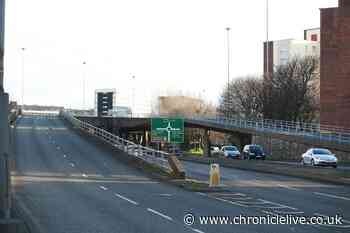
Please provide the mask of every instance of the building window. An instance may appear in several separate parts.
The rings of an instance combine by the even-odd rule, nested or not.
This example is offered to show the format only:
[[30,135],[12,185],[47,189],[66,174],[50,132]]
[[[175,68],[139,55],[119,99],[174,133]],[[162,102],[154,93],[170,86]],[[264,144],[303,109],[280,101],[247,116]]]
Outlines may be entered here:
[[311,37],[311,41],[318,41],[318,35],[316,34],[312,34]]

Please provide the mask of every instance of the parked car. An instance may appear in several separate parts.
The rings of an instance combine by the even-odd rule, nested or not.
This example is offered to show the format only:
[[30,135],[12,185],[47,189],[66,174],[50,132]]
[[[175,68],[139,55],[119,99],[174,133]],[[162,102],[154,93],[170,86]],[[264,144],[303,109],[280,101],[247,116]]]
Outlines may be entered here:
[[255,159],[260,159],[265,160],[266,156],[266,155],[263,150],[262,146],[253,144],[251,145],[246,145],[243,150],[243,155],[244,159],[250,159],[248,160]]
[[212,146],[210,147],[211,153],[211,155],[218,154],[220,153],[220,148],[216,146]]
[[227,158],[235,158],[239,159],[241,155],[237,147],[235,146],[223,146],[221,150],[222,154]]
[[337,167],[338,160],[334,154],[330,151],[328,149],[318,148],[311,148],[303,154],[302,155],[302,163],[303,165],[308,164],[314,166],[318,166],[316,165],[323,166],[331,166],[335,168]]

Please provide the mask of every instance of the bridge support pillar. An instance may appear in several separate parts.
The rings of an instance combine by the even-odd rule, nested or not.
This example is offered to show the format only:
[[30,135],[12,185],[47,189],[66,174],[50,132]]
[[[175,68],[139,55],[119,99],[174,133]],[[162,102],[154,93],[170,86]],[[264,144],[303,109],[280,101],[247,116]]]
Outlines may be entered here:
[[10,135],[8,118],[9,114],[9,96],[5,93],[0,90],[0,214],[1,214],[0,218],[10,218],[10,208],[11,203],[10,180],[9,152]]
[[203,148],[204,146],[203,150],[204,156],[212,157],[211,156],[211,152],[210,148],[211,144],[210,139],[210,131],[208,129],[204,129],[203,142]]

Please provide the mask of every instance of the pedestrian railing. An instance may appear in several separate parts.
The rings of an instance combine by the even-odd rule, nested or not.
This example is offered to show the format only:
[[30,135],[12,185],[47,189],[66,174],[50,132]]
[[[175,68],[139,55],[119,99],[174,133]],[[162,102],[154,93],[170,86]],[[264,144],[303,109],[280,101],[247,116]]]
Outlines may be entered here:
[[265,119],[257,120],[248,120],[237,118],[229,118],[219,116],[215,117],[191,117],[187,119],[203,123],[209,124],[213,124],[226,127],[224,128],[235,128],[250,129],[259,132],[275,133],[280,134],[287,135],[298,136],[302,137],[306,139],[333,142],[340,144],[350,144],[350,129],[326,125],[316,124],[311,124],[296,122],[282,121]]
[[94,126],[86,122],[82,121],[78,119],[68,112],[62,111],[60,114],[63,118],[70,122],[74,127],[79,129],[91,135],[95,136],[104,141],[134,157],[136,157],[144,161],[149,164],[156,165],[162,168],[167,170],[171,170],[168,162],[168,158],[169,154],[165,152],[157,150],[137,144],[131,141],[124,139],[109,132],[103,129]]

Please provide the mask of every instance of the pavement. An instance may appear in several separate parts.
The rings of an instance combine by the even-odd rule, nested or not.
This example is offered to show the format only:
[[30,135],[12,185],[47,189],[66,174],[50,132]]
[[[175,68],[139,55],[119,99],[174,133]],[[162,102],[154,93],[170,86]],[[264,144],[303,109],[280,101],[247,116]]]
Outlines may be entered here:
[[[350,228],[350,189],[346,187],[312,182],[283,176],[271,175],[225,168],[221,168],[223,183],[228,187],[226,192],[210,193],[191,192],[150,178],[143,173],[119,161],[118,154],[123,152],[114,152],[81,136],[67,128],[61,119],[48,119],[37,117],[24,117],[19,120],[16,131],[15,164],[12,179],[16,199],[27,215],[26,219],[37,233],[149,233],[182,232],[212,233],[221,232],[256,233],[303,232],[307,233],[318,232],[348,232]],[[287,214],[300,216],[342,215],[344,225],[308,225],[292,224],[286,225],[200,224],[200,216],[281,216]],[[208,165],[185,162],[184,165],[188,175],[204,180],[208,179]],[[196,217],[193,225],[185,225],[184,215],[191,217],[188,213]]]

